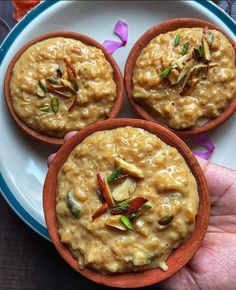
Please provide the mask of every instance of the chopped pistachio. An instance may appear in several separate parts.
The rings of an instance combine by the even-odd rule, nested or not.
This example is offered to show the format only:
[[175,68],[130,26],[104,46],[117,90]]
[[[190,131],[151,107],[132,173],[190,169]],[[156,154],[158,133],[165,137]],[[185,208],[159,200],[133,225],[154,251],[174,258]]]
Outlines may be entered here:
[[121,172],[121,168],[119,167],[117,167],[107,178],[107,182],[109,183],[113,181],[119,176]]
[[71,81],[71,82],[75,91],[77,92],[79,90],[79,86],[76,80],[74,79],[72,80]]
[[204,55],[204,59],[209,62],[210,60],[211,62],[211,56],[209,46],[207,42],[203,36],[202,43]]
[[131,222],[127,216],[122,216],[121,215],[120,220],[127,229],[134,231],[134,228]]
[[150,204],[144,204],[143,207],[145,209],[151,209],[152,207],[152,205]]
[[179,36],[181,35],[176,35],[174,43],[174,46],[178,46],[180,42],[181,37]]
[[74,200],[73,195],[71,191],[68,191],[67,194],[67,205],[71,213],[77,218],[81,215],[80,214],[81,211],[78,203]]
[[197,47],[199,48],[194,48],[194,53],[197,61],[199,61],[203,58],[204,54],[203,47],[201,46]]
[[159,76],[162,78],[164,78],[170,73],[173,68],[174,67],[170,66],[168,67],[161,72]]
[[50,83],[56,85],[60,84],[60,79],[58,78],[52,77],[48,77],[46,80]]
[[59,101],[57,97],[53,97],[55,98],[52,98],[51,105],[52,110],[54,113],[55,114],[58,112],[59,108]]
[[36,92],[39,97],[44,98],[46,95],[45,91],[43,90],[39,84],[37,86]]
[[41,81],[40,79],[38,83],[41,88],[44,92],[47,92],[47,83],[46,79],[41,79]]
[[65,63],[61,63],[58,67],[57,72],[57,77],[60,78],[61,78],[65,70]]
[[159,219],[158,223],[161,225],[167,225],[168,224],[173,220],[174,216],[172,215],[167,215],[163,216],[163,217]]
[[189,48],[190,42],[186,42],[183,46],[182,49],[181,54],[184,55],[186,54]]
[[76,90],[74,88],[74,84],[73,86],[72,82],[69,81],[64,79],[61,79],[61,82],[65,88],[69,89],[72,93],[76,93]]
[[51,112],[51,110],[50,106],[44,106],[46,107],[42,107],[40,110],[40,111],[45,112]]
[[83,82],[83,84],[84,88],[88,88],[89,87],[89,83],[87,82]]
[[110,209],[111,214],[115,214],[115,215],[124,213],[128,208],[130,206],[127,204],[123,204],[125,205],[119,205],[114,207]]

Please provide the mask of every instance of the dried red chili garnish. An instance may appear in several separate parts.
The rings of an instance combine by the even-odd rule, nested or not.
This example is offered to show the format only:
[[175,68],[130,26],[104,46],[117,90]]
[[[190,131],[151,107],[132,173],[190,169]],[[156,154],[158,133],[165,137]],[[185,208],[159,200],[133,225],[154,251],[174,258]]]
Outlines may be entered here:
[[92,219],[93,221],[105,213],[106,213],[106,212],[108,208],[108,204],[106,203],[105,203],[92,215]]

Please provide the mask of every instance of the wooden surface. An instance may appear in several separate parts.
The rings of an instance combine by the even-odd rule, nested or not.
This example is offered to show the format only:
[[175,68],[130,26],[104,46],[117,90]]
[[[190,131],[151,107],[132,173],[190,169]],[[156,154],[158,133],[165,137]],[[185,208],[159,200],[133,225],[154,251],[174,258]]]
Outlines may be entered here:
[[[115,289],[97,285],[87,280],[71,269],[67,265],[57,253],[52,244],[39,236],[21,221],[0,195],[0,290],[61,290],[82,289],[86,290],[101,289]],[[0,1],[0,15],[12,28],[15,23],[12,18],[12,6],[10,1]],[[2,41],[7,34],[7,30],[0,25],[0,41]],[[236,1],[233,2],[232,16],[236,19]],[[227,7],[226,1],[220,1],[220,6]],[[144,289],[148,290],[157,288],[153,286]]]

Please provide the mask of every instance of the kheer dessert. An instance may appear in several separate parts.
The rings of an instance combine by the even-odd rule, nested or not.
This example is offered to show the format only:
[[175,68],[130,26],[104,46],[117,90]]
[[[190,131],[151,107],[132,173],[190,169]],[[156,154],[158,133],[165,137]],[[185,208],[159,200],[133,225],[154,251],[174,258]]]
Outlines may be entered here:
[[[208,121],[220,115],[227,107],[235,95],[236,91],[235,49],[225,35],[218,30],[200,27],[192,27],[190,28],[181,28],[164,33],[159,34],[151,40],[148,44],[141,52],[137,60],[133,71],[132,82],[132,98],[141,104],[157,118],[159,118],[172,128],[178,130],[189,129],[201,126]],[[172,21],[167,22],[166,27],[176,26],[182,21],[177,19]],[[191,19],[188,20],[191,25]]]
[[102,50],[94,46],[90,46],[76,39],[58,36],[40,41],[32,45],[24,51],[14,66],[10,83],[10,93],[14,110],[17,115],[27,126],[40,133],[54,137],[62,137],[68,132],[72,130],[79,130],[87,125],[107,118],[116,99],[117,89],[113,76],[113,70],[112,66],[106,58]]
[[61,241],[67,244],[72,254],[78,261],[79,268],[90,267],[102,273],[120,273],[144,270],[161,267],[165,272],[168,268],[165,262],[172,251],[189,238],[195,227],[195,218],[198,212],[199,200],[197,183],[186,162],[178,150],[166,144],[153,134],[143,129],[127,126],[109,130],[104,130],[93,133],[87,137],[73,150],[64,164],[61,168],[57,177],[57,190],[56,213]]

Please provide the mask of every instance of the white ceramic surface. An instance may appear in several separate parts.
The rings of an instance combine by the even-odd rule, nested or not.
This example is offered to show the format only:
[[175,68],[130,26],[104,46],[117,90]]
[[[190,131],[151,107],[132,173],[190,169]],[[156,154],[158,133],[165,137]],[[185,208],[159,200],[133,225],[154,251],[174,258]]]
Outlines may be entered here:
[[[232,36],[235,40],[236,38],[228,26],[219,18],[222,18],[219,11],[215,14],[195,1],[113,1],[109,2],[105,1],[62,1],[56,3],[40,14],[29,23],[15,39],[13,44],[8,51],[1,65],[0,82],[0,90],[1,94],[0,103],[0,165],[2,176],[9,189],[13,194],[17,201],[36,222],[45,227],[42,204],[42,187],[47,168],[46,164],[47,156],[54,151],[52,148],[41,145],[27,137],[16,127],[8,113],[3,95],[4,74],[11,59],[20,47],[25,43],[38,35],[52,31],[69,30],[86,34],[101,42],[107,39],[118,39],[112,33],[114,25],[118,19],[123,19],[127,21],[129,25],[129,33],[128,44],[124,47],[115,52],[114,56],[123,71],[125,62],[128,54],[135,41],[150,27],[158,23],[172,18],[183,17],[192,17],[207,20],[221,27]],[[215,131],[211,135],[216,145],[216,150],[211,160],[225,166],[236,169],[236,160],[234,152],[234,148],[236,143],[236,114],[227,123]],[[34,229],[43,236],[47,237],[47,234],[36,228],[30,219],[22,217],[14,202],[10,199],[7,192],[2,188],[5,197],[16,212]],[[133,117],[137,117],[131,110],[126,100],[120,116]]]

